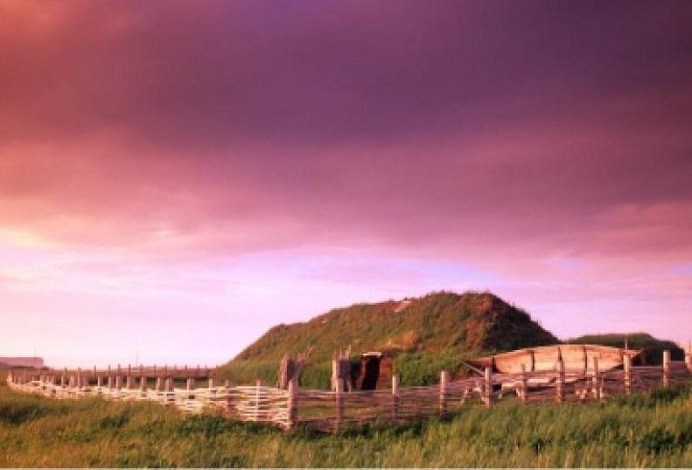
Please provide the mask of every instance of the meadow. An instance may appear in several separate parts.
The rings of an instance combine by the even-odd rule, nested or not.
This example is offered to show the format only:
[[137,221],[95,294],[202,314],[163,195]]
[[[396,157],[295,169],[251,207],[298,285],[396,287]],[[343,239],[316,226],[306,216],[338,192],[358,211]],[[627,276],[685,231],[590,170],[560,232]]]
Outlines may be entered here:
[[490,408],[470,406],[450,418],[426,420],[399,427],[373,425],[366,428],[346,430],[337,435],[323,435],[300,429],[287,433],[265,426],[237,423],[212,415],[188,416],[153,403],[109,402],[99,399],[60,401],[15,393],[0,384],[0,467],[42,466],[55,467],[218,467],[222,466],[265,467],[468,467],[552,467],[575,466],[598,467],[690,467],[692,463],[692,399],[689,388],[657,391],[651,395],[613,398],[607,403],[524,406],[509,401]]

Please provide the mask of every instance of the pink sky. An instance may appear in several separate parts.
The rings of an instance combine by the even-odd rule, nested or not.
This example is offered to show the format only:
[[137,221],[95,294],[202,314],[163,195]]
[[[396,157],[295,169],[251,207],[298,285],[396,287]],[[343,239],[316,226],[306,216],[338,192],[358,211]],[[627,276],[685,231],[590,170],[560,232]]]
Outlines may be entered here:
[[40,2],[0,0],[0,313],[4,333],[0,355],[42,355],[50,366],[131,363],[217,364],[227,361],[275,323],[304,321],[333,307],[419,295],[435,290],[489,290],[523,308],[562,339],[586,333],[644,331],[681,342],[692,339],[692,47],[691,2],[337,1],[99,1]]

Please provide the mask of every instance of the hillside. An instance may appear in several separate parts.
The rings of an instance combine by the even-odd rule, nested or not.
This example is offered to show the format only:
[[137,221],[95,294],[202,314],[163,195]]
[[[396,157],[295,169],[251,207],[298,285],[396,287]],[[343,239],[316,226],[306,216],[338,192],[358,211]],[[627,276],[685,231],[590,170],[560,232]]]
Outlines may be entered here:
[[635,333],[615,333],[587,335],[568,340],[567,343],[586,344],[596,344],[615,347],[624,347],[626,339],[628,348],[633,349],[644,349],[644,359],[647,364],[661,364],[663,351],[667,350],[671,351],[671,359],[678,361],[684,360],[684,351],[674,341],[658,339],[647,333],[641,332]]
[[460,352],[501,351],[536,345],[558,344],[558,339],[531,319],[526,312],[508,304],[494,294],[469,292],[462,294],[438,292],[419,298],[368,304],[360,304],[333,310],[304,323],[275,326],[237,356],[235,360],[277,361],[286,353],[292,354],[308,352],[311,362],[329,361],[333,352],[350,348],[354,353],[372,350],[417,353],[436,354],[453,349]]

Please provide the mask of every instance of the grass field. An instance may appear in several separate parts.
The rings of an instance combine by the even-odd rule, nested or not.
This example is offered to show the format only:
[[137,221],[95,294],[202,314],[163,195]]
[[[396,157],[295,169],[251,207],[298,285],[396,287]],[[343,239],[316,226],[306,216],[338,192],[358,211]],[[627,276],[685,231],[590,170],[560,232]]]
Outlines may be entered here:
[[517,406],[508,402],[489,409],[471,407],[447,420],[429,420],[402,427],[376,427],[347,431],[339,435],[320,435],[303,430],[288,434],[268,427],[235,423],[216,416],[187,416],[156,404],[108,402],[98,399],[75,401],[57,401],[15,393],[0,385],[0,467],[30,466],[73,467],[174,466],[197,467],[237,466],[346,467],[506,466],[673,467],[689,467],[692,463],[692,400],[689,389],[659,392],[651,396],[616,399],[606,404]]

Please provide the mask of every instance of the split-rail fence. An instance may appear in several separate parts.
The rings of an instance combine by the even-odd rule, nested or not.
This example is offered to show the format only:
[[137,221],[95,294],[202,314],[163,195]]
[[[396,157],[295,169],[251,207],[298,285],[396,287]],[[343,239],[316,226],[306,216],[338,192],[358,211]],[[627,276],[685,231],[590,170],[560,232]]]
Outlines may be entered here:
[[623,369],[599,372],[597,358],[589,370],[566,370],[562,361],[558,361],[553,371],[509,373],[499,374],[486,367],[479,376],[451,381],[447,372],[441,372],[439,385],[400,387],[397,374],[392,377],[391,388],[368,391],[344,392],[344,382],[337,380],[332,391],[300,389],[296,379],[290,380],[287,390],[257,384],[253,386],[218,384],[211,378],[206,379],[206,386],[197,387],[195,377],[184,378],[185,387],[177,387],[174,378],[160,374],[153,377],[122,375],[123,371],[109,370],[108,374],[78,371],[68,377],[45,371],[9,373],[7,384],[13,390],[38,394],[57,399],[74,399],[92,397],[119,400],[147,400],[178,408],[190,413],[215,412],[239,421],[270,423],[284,429],[305,426],[327,432],[372,422],[397,424],[428,416],[443,416],[457,412],[467,403],[477,402],[488,406],[508,395],[514,395],[518,403],[602,401],[613,395],[627,395],[637,392],[649,392],[657,388],[689,384],[692,377],[692,355],[688,352],[685,361],[670,361],[670,352],[664,351],[662,366],[632,366],[630,357],[624,357]]

